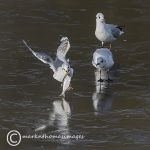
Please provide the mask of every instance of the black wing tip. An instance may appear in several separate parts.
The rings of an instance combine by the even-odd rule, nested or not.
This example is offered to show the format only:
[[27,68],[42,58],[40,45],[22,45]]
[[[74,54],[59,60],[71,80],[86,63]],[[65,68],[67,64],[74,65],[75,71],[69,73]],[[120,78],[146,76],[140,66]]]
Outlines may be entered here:
[[116,27],[116,28],[120,29],[122,32],[125,27],[125,25],[121,25]]

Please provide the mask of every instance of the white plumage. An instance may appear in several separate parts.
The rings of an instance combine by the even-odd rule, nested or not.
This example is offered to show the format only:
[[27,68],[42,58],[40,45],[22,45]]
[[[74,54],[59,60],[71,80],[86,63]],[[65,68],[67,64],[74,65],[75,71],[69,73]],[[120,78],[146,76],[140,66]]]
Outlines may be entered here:
[[[108,72],[109,70],[114,64],[113,56],[110,50],[111,49],[105,48],[99,48],[101,49],[97,49],[93,54],[93,58],[92,63],[95,68],[99,71],[102,72],[100,71],[104,71]],[[109,80],[109,75],[108,78]]]
[[94,53],[93,56],[93,60],[92,62],[93,66],[97,68],[98,69],[109,70],[114,64],[113,55],[112,57],[112,52],[107,48],[99,48],[101,49],[97,49]]
[[70,67],[69,60],[66,59],[66,55],[70,47],[69,39],[66,37],[62,37],[60,41],[61,43],[57,50],[57,52],[56,56],[55,61],[49,56],[46,54],[42,52],[36,52],[31,49],[23,39],[23,42],[26,46],[32,53],[32,54],[44,63],[49,65],[51,69],[52,69],[54,74],[53,75],[54,79],[55,79],[60,82],[62,82],[63,89],[61,95],[64,96],[65,96],[65,92],[69,89],[72,76],[73,76],[73,68]]
[[106,24],[105,21],[104,15],[102,13],[98,13],[96,16],[96,27],[95,34],[96,38],[102,42],[102,47],[104,44],[105,43],[110,43],[117,39],[118,37],[124,33],[122,30],[123,27],[121,26],[110,24]]

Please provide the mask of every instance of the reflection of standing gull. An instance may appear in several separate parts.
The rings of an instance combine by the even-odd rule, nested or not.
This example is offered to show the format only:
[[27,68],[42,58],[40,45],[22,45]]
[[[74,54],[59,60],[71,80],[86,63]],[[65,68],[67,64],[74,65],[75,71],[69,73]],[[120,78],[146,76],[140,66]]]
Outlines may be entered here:
[[111,51],[107,48],[102,48],[98,49],[94,52],[93,57],[92,63],[93,65],[97,70],[98,71],[100,72],[100,80],[98,81],[103,82],[104,80],[102,78],[102,73],[107,72],[107,81],[110,81],[109,74],[109,70],[114,64],[113,57]]
[[96,91],[94,92],[92,97],[94,110],[97,112],[106,112],[110,110],[112,106],[112,100],[111,93],[108,89],[109,84],[106,82],[98,82],[98,80],[100,77],[100,72],[98,71],[96,71],[95,74],[96,87]]
[[[96,38],[102,42],[102,48],[105,42],[106,44],[106,42],[110,43],[115,40],[121,35],[125,32],[122,31],[123,27],[124,26],[120,26],[111,24],[106,24],[105,21],[104,15],[101,13],[97,13],[96,18],[96,27],[95,34]],[[111,48],[111,43],[110,46]]]
[[23,42],[32,53],[33,55],[46,64],[48,64],[53,71],[54,72],[53,77],[58,81],[63,83],[63,89],[61,95],[64,96],[66,91],[70,89],[71,87],[70,85],[71,79],[73,75],[73,68],[70,68],[69,60],[70,59],[66,60],[66,55],[70,47],[69,39],[67,37],[63,37],[62,39],[61,37],[61,43],[57,50],[57,55],[55,61],[49,56],[46,54],[42,52],[36,52],[31,49],[23,39]]

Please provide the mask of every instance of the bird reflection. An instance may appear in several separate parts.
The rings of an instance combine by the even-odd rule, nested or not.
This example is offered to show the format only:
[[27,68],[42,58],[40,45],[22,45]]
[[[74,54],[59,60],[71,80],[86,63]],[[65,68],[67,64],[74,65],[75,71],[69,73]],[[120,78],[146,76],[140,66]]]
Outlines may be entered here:
[[[92,101],[93,99],[93,105],[95,112],[95,114],[102,113],[106,112],[111,110],[112,104],[112,96],[111,91],[109,87],[109,83],[106,81],[102,82],[98,82],[98,81],[100,77],[100,73],[99,71],[95,71],[95,77],[96,85],[96,89],[94,93],[93,91]],[[107,72],[101,72],[101,75],[103,79],[107,78]]]
[[[70,135],[69,126],[69,119],[71,114],[71,110],[70,107],[69,102],[66,101],[64,97],[61,98],[61,99],[53,101],[52,106],[52,111],[50,112],[48,121],[44,124],[46,125],[40,125],[37,129],[36,127],[35,131],[41,131],[46,130],[47,132],[51,131],[50,132],[57,135]],[[66,143],[70,143],[70,139],[60,139],[60,142]]]
[[58,100],[54,101],[52,105],[53,107],[53,109],[49,116],[49,125],[53,126],[55,125],[58,129],[59,130],[62,132],[67,132],[65,133],[69,132],[68,125],[69,127],[68,123],[68,120],[71,114],[71,111],[69,103],[66,101],[64,97],[62,97],[62,100]]

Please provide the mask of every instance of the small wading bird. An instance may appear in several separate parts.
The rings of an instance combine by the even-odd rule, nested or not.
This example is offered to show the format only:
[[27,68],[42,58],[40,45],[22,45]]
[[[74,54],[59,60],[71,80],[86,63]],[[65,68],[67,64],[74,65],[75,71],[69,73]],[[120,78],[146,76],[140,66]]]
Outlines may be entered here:
[[97,39],[101,41],[102,45],[103,48],[105,42],[106,43],[110,43],[110,50],[111,48],[111,42],[112,42],[118,38],[118,37],[124,33],[123,30],[123,26],[121,26],[110,24],[106,24],[105,21],[104,15],[101,13],[97,13],[96,18],[96,26],[95,35]]
[[100,72],[100,77],[99,81],[102,82],[104,81],[101,76],[102,72],[107,72],[107,77],[106,81],[112,81],[109,76],[109,70],[114,64],[113,57],[111,52],[110,49],[106,48],[99,48],[101,49],[97,49],[93,54],[93,58],[92,63],[93,65],[97,70],[98,71]]
[[53,71],[53,78],[60,82],[62,82],[62,94],[61,92],[60,96],[65,96],[65,92],[71,89],[74,89],[71,86],[70,82],[73,75],[73,68],[71,68],[69,63],[69,59],[66,59],[66,55],[70,47],[69,39],[66,37],[62,37],[60,41],[61,43],[57,50],[57,52],[56,56],[55,61],[49,56],[46,54],[42,52],[36,52],[31,49],[23,39],[23,42],[28,49],[32,52],[32,54],[44,63],[49,65],[49,66]]

